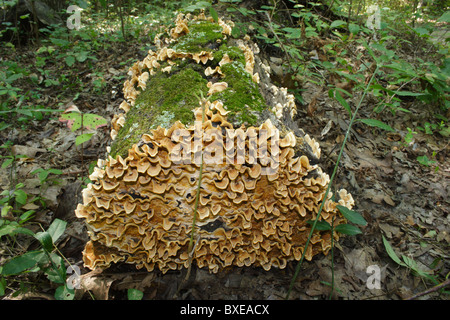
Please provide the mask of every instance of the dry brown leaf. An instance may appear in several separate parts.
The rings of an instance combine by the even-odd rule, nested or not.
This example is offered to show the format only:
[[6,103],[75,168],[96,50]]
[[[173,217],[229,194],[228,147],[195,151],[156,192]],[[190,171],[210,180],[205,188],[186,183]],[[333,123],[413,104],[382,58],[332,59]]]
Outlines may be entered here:
[[102,272],[97,271],[93,271],[86,274],[80,275],[80,289],[75,289],[76,298],[81,298],[85,293],[89,291],[93,295],[96,300],[108,300],[110,287],[115,279],[114,277],[106,277],[99,274]]

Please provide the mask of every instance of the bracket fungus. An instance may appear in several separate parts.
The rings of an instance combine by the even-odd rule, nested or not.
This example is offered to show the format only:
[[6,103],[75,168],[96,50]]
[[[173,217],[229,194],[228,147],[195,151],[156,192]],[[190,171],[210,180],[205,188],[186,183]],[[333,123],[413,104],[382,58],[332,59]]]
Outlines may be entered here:
[[[296,126],[293,120],[296,110],[294,99],[285,89],[275,87],[268,82],[269,76],[257,55],[257,46],[248,40],[237,40],[230,38],[233,22],[220,20],[216,22],[202,14],[195,16],[179,14],[175,22],[176,26],[157,38],[158,52],[150,51],[147,57],[130,68],[130,78],[124,84],[125,101],[120,104],[121,113],[113,117],[111,134],[113,141],[106,160],[100,160],[90,178],[92,182],[83,191],[83,203],[78,205],[76,215],[86,221],[90,238],[83,252],[84,264],[91,269],[108,267],[111,263],[126,262],[151,271],[157,268],[163,272],[189,267],[191,262],[214,273],[228,266],[259,266],[267,270],[273,267],[284,268],[289,261],[300,259],[311,227],[308,221],[316,218],[320,204],[326,200],[320,219],[337,224],[346,222],[337,209],[338,204],[351,208],[354,203],[352,196],[344,190],[337,191],[337,202],[323,198],[330,179],[316,163],[321,154],[319,144]],[[327,253],[331,247],[330,231],[315,230],[305,256],[307,260],[320,253]],[[193,233],[192,251],[188,246]],[[340,234],[333,233],[337,241]]]

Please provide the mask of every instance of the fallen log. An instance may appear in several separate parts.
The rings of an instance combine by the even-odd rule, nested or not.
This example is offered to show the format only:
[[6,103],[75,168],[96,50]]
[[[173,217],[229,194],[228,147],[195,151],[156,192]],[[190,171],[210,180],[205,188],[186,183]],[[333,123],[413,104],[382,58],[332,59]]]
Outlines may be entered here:
[[[108,150],[108,158],[100,161],[90,177],[92,181],[83,192],[83,204],[78,205],[76,216],[86,220],[90,239],[83,252],[84,264],[90,268],[107,268],[111,263],[126,262],[151,271],[156,267],[164,272],[190,266],[193,262],[214,272],[229,266],[260,266],[267,270],[273,267],[284,268],[289,261],[301,259],[311,227],[308,221],[315,219],[330,179],[317,164],[320,154],[320,145],[295,124],[295,98],[284,89],[271,84],[268,68],[257,58],[258,47],[247,38],[234,40],[231,36],[232,22],[208,18],[203,14],[196,16],[179,14],[175,26],[155,39],[157,51],[150,50],[148,56],[131,67],[124,88],[125,101],[119,107],[122,112],[113,117],[111,135],[113,141]],[[351,195],[340,189],[335,202],[328,194],[320,219],[336,225],[346,222],[336,207],[338,203],[351,209],[354,203]],[[328,252],[331,247],[331,231],[316,230],[304,257],[310,261],[314,255]],[[340,234],[334,233],[335,242]]]

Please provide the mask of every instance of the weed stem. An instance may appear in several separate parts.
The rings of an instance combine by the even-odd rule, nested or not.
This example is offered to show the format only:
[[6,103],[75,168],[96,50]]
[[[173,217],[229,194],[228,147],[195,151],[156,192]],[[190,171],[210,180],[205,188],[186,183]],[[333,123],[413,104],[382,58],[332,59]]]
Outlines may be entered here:
[[376,68],[371,77],[355,110],[353,114],[345,135],[336,163],[322,202],[321,203],[318,213],[314,221],[309,235],[306,242],[301,258],[296,267],[294,275],[292,279],[286,296],[286,300],[289,299],[290,294],[292,290],[299,273],[312,236],[326,201],[334,178],[336,174],[343,151],[353,124],[356,118],[357,113],[364,99],[373,80],[379,69],[379,65],[377,64]]

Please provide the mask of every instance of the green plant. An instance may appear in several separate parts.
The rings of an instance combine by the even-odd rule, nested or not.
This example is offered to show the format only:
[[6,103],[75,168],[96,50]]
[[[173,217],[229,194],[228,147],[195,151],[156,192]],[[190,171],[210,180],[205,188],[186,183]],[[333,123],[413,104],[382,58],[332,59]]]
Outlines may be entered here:
[[60,175],[63,173],[61,170],[52,168],[47,169],[39,168],[31,172],[31,174],[37,174],[38,177],[40,182],[40,196],[34,200],[41,200],[41,205],[46,206],[45,200],[46,201],[45,197],[43,195],[49,186],[60,183],[60,180],[52,176],[55,175]]
[[[0,62],[0,117],[3,117],[8,122],[3,122],[0,126],[0,130],[3,130],[13,125],[15,120],[19,123],[25,123],[31,120],[43,120],[43,114],[48,113],[55,112],[55,110],[49,109],[41,105],[36,105],[27,101],[38,98],[38,93],[34,90],[29,90],[22,94],[21,94],[23,90],[19,82],[26,83],[36,81],[35,76],[33,76],[27,68],[21,67],[18,62],[10,61],[6,61]],[[49,79],[45,81],[54,81]]]
[[[320,220],[317,223],[315,229],[324,231],[327,230],[331,230],[339,232],[343,234],[349,235],[351,236],[363,233],[356,225],[365,226],[367,225],[367,221],[363,218],[361,214],[355,211],[349,209],[343,206],[338,205],[337,207],[341,214],[346,218],[348,222],[353,224],[341,224],[335,227],[326,221]],[[309,220],[307,224],[314,225],[314,221]]]
[[35,170],[30,174],[37,174],[40,181],[41,185],[45,183],[55,183],[56,181],[54,180],[52,181],[48,178],[50,174],[58,175],[62,174],[62,171],[58,169],[52,169],[54,168],[46,169],[40,168]]
[[15,185],[15,187],[11,190],[4,190],[0,195],[4,197],[0,200],[0,204],[15,204],[21,206],[25,205],[27,202],[28,197],[27,193],[21,188],[25,187],[23,183],[19,183]]
[[[339,152],[328,186],[324,195],[323,199],[327,199],[335,176],[349,135],[353,124],[355,122],[357,114],[365,97],[370,89],[371,84],[379,70],[379,66],[377,65],[370,78],[360,99],[358,104],[352,113],[350,108],[351,119]],[[326,201],[322,201],[319,208],[316,218],[312,223],[311,230],[307,240],[301,257],[298,263],[287,293],[286,299],[288,299],[300,270],[302,264],[304,260],[305,254],[310,242],[310,240],[321,216],[322,211]],[[350,210],[343,210],[339,206],[338,208],[344,216],[347,215],[347,219],[354,223],[364,225],[365,220],[357,212]],[[350,234],[358,234],[358,229],[353,226],[349,225],[343,228],[345,232],[347,228]]]
[[[422,156],[418,156],[416,160],[421,164],[428,167],[429,166],[437,163],[435,162],[437,161],[431,160],[426,156],[428,155],[424,155]],[[438,167],[435,168],[438,170]]]
[[[50,281],[59,285],[55,291],[55,298],[59,300],[72,300],[74,297],[74,288],[70,289],[66,282],[66,270],[64,258],[60,254],[56,253],[57,249],[54,244],[60,237],[64,233],[67,223],[59,219],[55,219],[47,230],[35,233],[28,229],[9,224],[9,233],[5,233],[5,228],[3,228],[3,233],[10,236],[18,233],[22,233],[33,237],[40,242],[41,248],[36,250],[29,251],[20,255],[15,256],[0,267],[0,274],[2,277],[0,281],[0,293],[4,294],[7,287],[7,279],[12,276],[23,275],[28,273],[42,271]],[[4,224],[3,218],[0,222]]]
[[407,268],[416,275],[420,277],[428,280],[435,284],[439,284],[437,277],[431,272],[424,271],[419,268],[416,262],[413,258],[403,255],[401,255],[401,260],[397,255],[390,244],[383,235],[382,237],[383,243],[386,251],[390,258],[397,264],[403,267]]
[[432,135],[436,132],[447,138],[450,134],[450,127],[442,120],[441,119],[440,123],[431,123],[427,121],[424,123],[423,127],[417,125],[417,129],[424,132],[425,134]]
[[60,120],[62,122],[67,123],[67,125],[72,132],[74,132],[80,129],[81,133],[76,139],[76,145],[80,145],[89,140],[90,140],[94,133],[84,133],[85,129],[89,130],[93,129],[97,129],[107,124],[107,120],[102,117],[98,115],[86,113],[83,113],[74,105],[65,110],[65,113],[61,115]]
[[4,63],[8,68],[4,71],[0,71],[0,86],[1,84],[0,92],[0,96],[6,95],[8,99],[17,99],[18,94],[21,90],[20,88],[13,86],[14,82],[24,77],[24,74],[20,72],[16,72],[16,70],[13,70],[15,64]]
[[142,300],[143,296],[143,292],[142,291],[135,289],[131,288],[127,290],[127,294],[128,300]]
[[408,127],[407,129],[407,133],[406,133],[404,138],[404,142],[402,143],[404,147],[406,147],[410,145],[414,142],[414,135],[418,133],[412,130],[412,129]]

